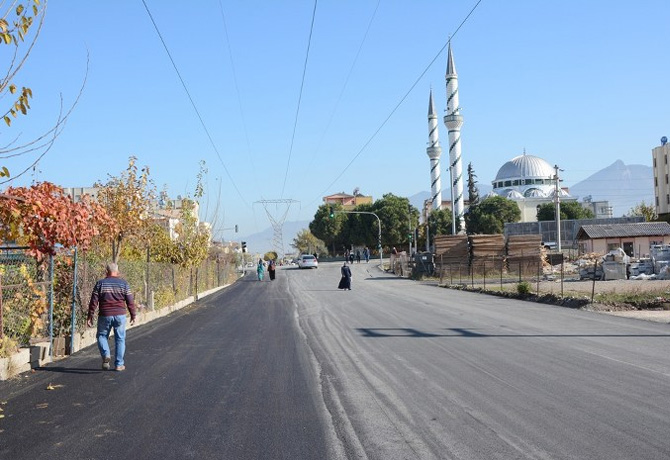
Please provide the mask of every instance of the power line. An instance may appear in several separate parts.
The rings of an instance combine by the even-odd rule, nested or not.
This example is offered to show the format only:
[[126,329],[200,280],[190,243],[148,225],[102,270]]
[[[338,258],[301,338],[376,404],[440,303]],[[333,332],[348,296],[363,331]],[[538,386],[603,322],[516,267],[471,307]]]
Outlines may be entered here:
[[239,88],[230,40],[228,33],[227,25],[224,11],[221,0],[219,0],[219,4],[227,45],[228,53],[231,65],[232,74],[237,97],[240,114],[247,146],[247,156],[251,166],[252,170],[256,170],[253,160],[253,156],[251,153],[251,147],[242,104],[241,95]]
[[145,0],[141,0],[160,40],[184,89],[200,123],[208,138],[210,143],[223,167],[227,175],[242,201],[244,202],[247,207],[249,206],[237,186],[224,162],[200,113],[175,62],[159,29]]
[[381,0],[378,0],[372,15],[369,21],[365,32],[345,79],[344,83],[333,108],[319,141],[310,161],[310,167],[313,162],[318,152],[329,129],[340,102],[347,87],[349,81],[364,45],[367,39],[369,32],[378,10]]
[[[322,196],[342,177],[361,154],[375,138],[398,109],[404,102],[410,93],[411,93],[427,72],[448,46],[450,42],[457,34],[473,13],[482,1],[483,0],[478,0],[476,3],[451,36],[438,52],[418,77],[385,119],[349,162],[341,172],[324,190],[321,194]],[[317,201],[319,196],[310,202],[308,206]]]
[[304,85],[307,66],[313,31],[318,0],[315,0],[313,10],[306,54],[304,63],[301,83],[294,123],[290,147],[284,180],[280,196],[283,197],[289,170],[293,148],[301,102]]

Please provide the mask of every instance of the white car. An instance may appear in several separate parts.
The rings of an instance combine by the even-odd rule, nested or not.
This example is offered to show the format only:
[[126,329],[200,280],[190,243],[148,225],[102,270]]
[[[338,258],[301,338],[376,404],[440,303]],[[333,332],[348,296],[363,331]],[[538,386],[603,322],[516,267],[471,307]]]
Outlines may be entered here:
[[313,255],[309,255],[305,254],[307,255],[301,255],[299,259],[298,260],[298,267],[302,269],[303,268],[318,268],[318,260]]

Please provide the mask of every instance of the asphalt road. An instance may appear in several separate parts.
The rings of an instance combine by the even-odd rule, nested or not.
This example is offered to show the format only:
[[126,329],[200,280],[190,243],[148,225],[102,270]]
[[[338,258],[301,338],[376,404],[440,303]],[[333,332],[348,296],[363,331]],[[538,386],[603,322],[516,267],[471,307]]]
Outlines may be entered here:
[[[97,350],[90,349],[33,374],[0,384],[0,398],[6,417],[0,420],[0,458],[130,458],[313,459],[336,458],[401,459],[670,459],[670,326],[439,288],[381,274],[371,263],[353,265],[353,291],[338,291],[339,264],[321,264],[317,270],[279,269],[276,281],[257,282],[250,276],[190,310],[129,331],[126,373],[100,372]],[[45,390],[49,382],[57,389]]]

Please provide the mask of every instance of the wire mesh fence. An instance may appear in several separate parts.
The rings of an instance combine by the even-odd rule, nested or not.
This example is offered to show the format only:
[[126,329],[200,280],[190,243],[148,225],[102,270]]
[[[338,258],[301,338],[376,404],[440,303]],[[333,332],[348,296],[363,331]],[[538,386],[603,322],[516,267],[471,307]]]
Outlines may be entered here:
[[34,258],[28,255],[25,248],[0,248],[0,338],[7,338],[20,345],[27,345],[31,337],[42,336],[47,333],[49,302],[51,287],[51,278],[48,264],[38,264]]
[[[0,353],[5,340],[9,340],[12,346],[26,346],[32,343],[57,338],[64,338],[65,348],[60,352],[65,353],[69,339],[85,330],[89,301],[96,282],[105,276],[105,269],[108,258],[107,254],[93,252],[79,253],[75,250],[61,251],[58,255],[38,261],[28,253],[28,248],[0,248],[0,340]],[[145,259],[119,261],[119,273],[129,283],[139,309],[160,309],[232,281],[235,276],[235,267],[230,261],[206,259],[197,267],[185,267],[151,260],[149,250]]]

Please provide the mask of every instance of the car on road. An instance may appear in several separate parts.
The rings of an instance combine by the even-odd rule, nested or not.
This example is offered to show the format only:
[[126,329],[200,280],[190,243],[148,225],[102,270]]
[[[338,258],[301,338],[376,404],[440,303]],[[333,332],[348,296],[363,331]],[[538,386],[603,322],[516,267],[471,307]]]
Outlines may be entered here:
[[298,260],[298,267],[302,269],[303,268],[318,268],[318,261],[316,257],[312,255],[304,254],[306,255],[301,255],[299,259]]

